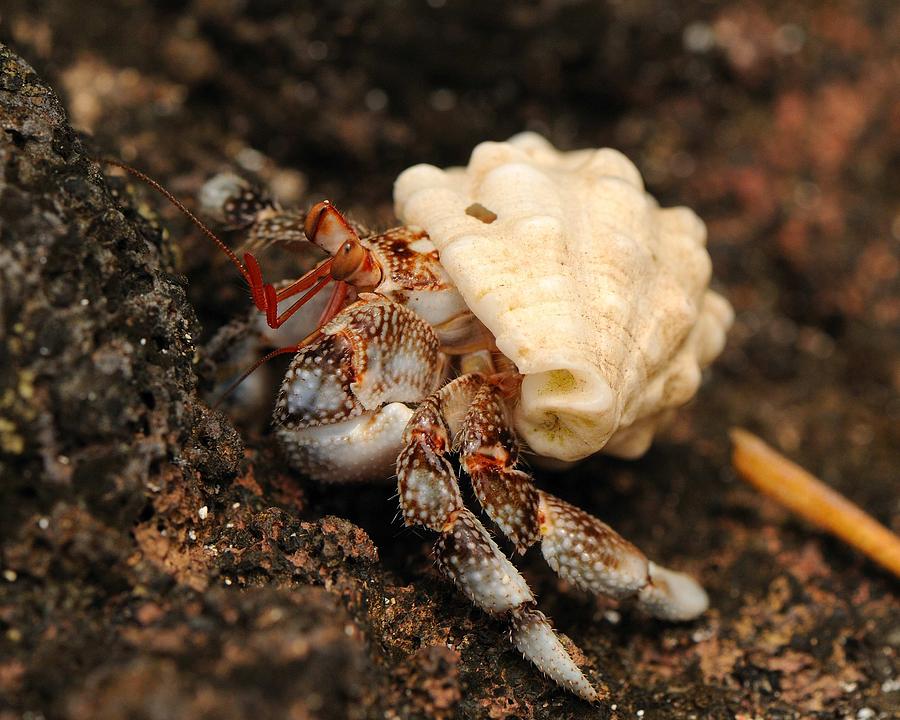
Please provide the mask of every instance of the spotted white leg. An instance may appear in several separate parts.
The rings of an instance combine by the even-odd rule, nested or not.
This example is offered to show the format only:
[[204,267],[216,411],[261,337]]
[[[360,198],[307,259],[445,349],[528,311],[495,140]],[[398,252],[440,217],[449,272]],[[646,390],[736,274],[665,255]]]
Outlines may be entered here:
[[309,247],[304,231],[305,212],[293,209],[284,209],[262,188],[233,173],[220,173],[206,182],[200,192],[199,199],[202,212],[227,229],[244,231],[245,240],[241,249],[255,252],[270,245],[278,245],[296,249],[305,249]]
[[523,553],[540,538],[539,507],[539,495],[528,474],[515,468],[518,457],[518,443],[509,423],[505,406],[497,390],[487,383],[483,383],[469,405],[458,437],[461,465],[469,476],[478,500],[489,516],[514,543],[519,553]]
[[405,307],[377,295],[365,293],[322,328],[320,337],[298,351],[290,365],[280,390],[274,416],[276,429],[292,465],[302,473],[317,480],[339,482],[388,477],[402,447],[401,437],[412,412],[405,403],[417,403],[438,387],[443,377],[444,361],[437,338],[430,326]]
[[558,683],[590,702],[597,699],[597,693],[567,652],[544,615],[536,609],[535,599],[524,579],[499,549],[477,517],[464,507],[454,472],[446,456],[452,449],[451,439],[466,416],[466,409],[484,386],[484,379],[478,375],[465,375],[449,383],[419,405],[404,431],[404,448],[397,462],[398,486],[402,513],[406,523],[422,525],[440,533],[434,551],[438,566],[472,602],[490,614],[508,619],[513,641],[529,660]]
[[694,619],[708,608],[708,598],[704,590],[689,576],[662,567],[648,560],[641,551],[595,517],[545,492],[536,490],[529,475],[515,468],[517,451],[505,406],[498,390],[486,384],[475,395],[464,420],[460,436],[461,464],[469,475],[479,500],[488,514],[521,551],[540,538],[543,554],[549,565],[562,577],[582,589],[620,599],[635,597],[639,607],[657,617],[673,621]]
[[[272,197],[264,189],[233,173],[225,172],[211,177],[202,187],[198,198],[202,213],[229,229],[249,228],[261,215],[279,211],[279,207]],[[299,225],[302,233],[302,217]]]
[[592,515],[545,492],[539,491],[541,520],[542,552],[549,565],[563,578],[588,591],[621,599],[634,597],[639,607],[647,613],[664,620],[683,621],[694,619],[707,610],[709,602],[706,592],[695,580],[686,574],[668,569],[648,560],[640,550]]

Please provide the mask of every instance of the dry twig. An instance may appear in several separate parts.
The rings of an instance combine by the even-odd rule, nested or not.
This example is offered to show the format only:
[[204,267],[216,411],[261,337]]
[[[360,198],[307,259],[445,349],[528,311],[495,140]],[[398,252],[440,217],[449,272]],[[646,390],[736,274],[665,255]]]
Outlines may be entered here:
[[776,451],[759,438],[743,429],[733,428],[730,433],[734,447],[732,461],[739,474],[758,489],[811,522],[837,536],[900,578],[900,538],[846,498],[827,486],[811,474]]

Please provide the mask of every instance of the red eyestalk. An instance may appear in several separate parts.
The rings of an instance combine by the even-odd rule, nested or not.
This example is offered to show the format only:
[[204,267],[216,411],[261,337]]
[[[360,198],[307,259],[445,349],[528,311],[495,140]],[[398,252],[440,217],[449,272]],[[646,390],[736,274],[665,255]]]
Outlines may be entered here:
[[317,203],[311,208],[304,224],[304,231],[308,239],[331,255],[333,260],[332,277],[337,280],[346,282],[355,287],[360,291],[371,290],[379,285],[383,277],[382,268],[370,250],[362,245],[356,232],[342,215],[328,200]]
[[[360,290],[372,290],[381,282],[382,270],[369,249],[362,246],[357,234],[342,215],[327,201],[319,202],[309,212],[303,227],[308,239],[332,255],[300,278],[278,291],[269,283],[265,283],[259,263],[252,253],[244,253],[243,264],[233,251],[198,218],[167,190],[144,173],[116,160],[108,159],[107,163],[123,170],[144,182],[157,191],[177,208],[230,259],[248,285],[254,303],[258,310],[265,313],[268,325],[274,329],[279,328],[304,305],[322,290],[332,280],[339,282],[319,324],[323,324],[340,311],[342,302],[348,296],[348,288],[340,285],[351,285]],[[282,313],[278,313],[278,303],[301,293],[306,293]]]
[[[348,296],[351,285],[360,291],[373,290],[381,281],[384,272],[371,251],[362,245],[357,234],[340,212],[327,201],[319,202],[309,211],[304,226],[304,232],[310,241],[332,255],[301,277],[277,292],[273,285],[265,282],[258,261],[252,253],[245,253],[243,264],[231,249],[175,197],[157,182],[142,172],[116,160],[106,159],[106,163],[119,168],[144,182],[158,192],[188,217],[195,226],[225,253],[247,283],[256,308],[266,315],[267,324],[274,329],[279,328],[302,307],[334,280],[336,285],[313,333],[298,344],[278,349],[263,357],[232,384],[219,401],[229,394],[256,369],[270,359],[279,355],[295,351],[317,338],[324,325],[340,312]],[[278,303],[301,293],[305,293],[279,315]]]

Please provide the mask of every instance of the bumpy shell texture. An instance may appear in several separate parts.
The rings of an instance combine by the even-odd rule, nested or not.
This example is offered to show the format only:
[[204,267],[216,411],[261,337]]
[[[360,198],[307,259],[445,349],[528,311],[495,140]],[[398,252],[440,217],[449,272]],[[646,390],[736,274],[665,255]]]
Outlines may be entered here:
[[518,433],[540,455],[570,461],[580,459],[600,450],[628,458],[645,452],[659,424],[697,392],[701,370],[721,352],[734,313],[726,300],[708,288],[711,272],[704,224],[689,208],[661,208],[645,190],[638,170],[624,155],[610,148],[560,152],[539,135],[524,132],[503,143],[488,142],[477,145],[466,168],[441,169],[421,164],[404,171],[395,183],[396,213],[404,223],[425,229],[440,252],[441,261],[472,311],[494,335],[498,349],[513,361],[524,378],[515,416]]

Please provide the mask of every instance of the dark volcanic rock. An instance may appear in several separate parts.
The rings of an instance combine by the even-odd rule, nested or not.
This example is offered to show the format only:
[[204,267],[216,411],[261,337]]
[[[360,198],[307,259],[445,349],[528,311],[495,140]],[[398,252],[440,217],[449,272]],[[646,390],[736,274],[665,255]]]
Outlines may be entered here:
[[[8,48],[0,48],[0,210],[2,217],[0,256],[0,518],[4,580],[0,584],[0,709],[76,718],[191,717],[362,717],[367,657],[359,630],[335,597],[320,589],[239,591],[236,587],[202,592],[219,572],[273,572],[278,562],[261,550],[242,565],[233,560],[243,538],[233,537],[227,553],[202,545],[232,531],[223,514],[224,491],[241,469],[243,450],[235,429],[196,401],[193,362],[197,321],[161,247],[162,233],[121,202],[68,125],[57,97]],[[366,547],[352,528],[345,544],[327,529],[319,534],[287,519],[304,536],[290,552],[313,545],[305,566],[298,559],[291,567],[308,582],[316,582],[317,553],[326,567]],[[273,543],[277,522],[254,520],[248,545]],[[200,507],[208,507],[209,522],[201,528]],[[239,502],[229,494],[227,508]]]

